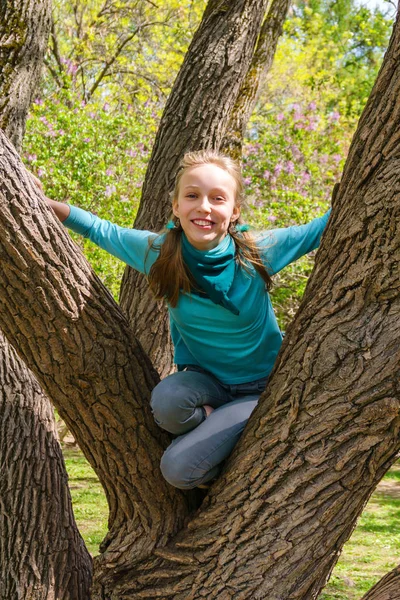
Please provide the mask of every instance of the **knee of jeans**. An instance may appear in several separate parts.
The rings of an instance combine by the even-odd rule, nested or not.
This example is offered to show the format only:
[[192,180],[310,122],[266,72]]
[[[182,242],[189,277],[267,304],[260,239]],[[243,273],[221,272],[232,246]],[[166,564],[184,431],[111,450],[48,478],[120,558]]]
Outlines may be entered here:
[[158,423],[162,423],[166,417],[171,414],[172,407],[173,405],[171,401],[172,399],[172,391],[170,386],[166,384],[166,380],[162,380],[153,390],[151,396],[150,405],[155,419]]
[[160,466],[162,474],[166,481],[171,485],[180,489],[188,489],[196,487],[197,483],[193,479],[189,477],[191,469],[187,462],[182,456],[174,452],[173,448],[165,452],[161,460]]

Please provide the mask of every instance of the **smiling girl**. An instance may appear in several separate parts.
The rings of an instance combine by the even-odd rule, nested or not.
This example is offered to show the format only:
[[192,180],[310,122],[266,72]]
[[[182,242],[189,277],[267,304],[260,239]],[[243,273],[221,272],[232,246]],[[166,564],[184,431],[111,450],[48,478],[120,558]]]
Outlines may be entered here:
[[178,371],[162,380],[153,390],[151,404],[154,417],[159,426],[177,436],[164,454],[161,463],[161,470],[168,483],[183,489],[204,486],[218,475],[222,464],[237,442],[266,384],[282,342],[282,336],[276,321],[268,293],[272,276],[290,263],[317,247],[327,222],[329,213],[304,225],[269,231],[255,238],[239,223],[244,190],[240,167],[231,159],[212,150],[187,153],[181,162],[172,196],[172,218],[160,234],[122,228],[76,207],[48,200],[58,217],[67,227],[91,240],[135,269],[147,275],[151,289],[156,297],[165,299],[170,315],[171,335],[175,350],[174,359]]

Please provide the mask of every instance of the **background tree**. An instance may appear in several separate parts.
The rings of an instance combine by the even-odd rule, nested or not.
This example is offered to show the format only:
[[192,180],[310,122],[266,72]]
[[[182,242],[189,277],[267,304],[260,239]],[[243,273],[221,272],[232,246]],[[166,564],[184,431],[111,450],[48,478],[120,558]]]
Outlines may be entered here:
[[[250,113],[249,107],[254,105],[259,79],[265,65],[269,67],[288,8],[288,2],[272,2],[266,17],[267,3],[259,3],[257,14],[250,2],[246,11],[248,15],[255,15],[255,19],[248,19],[247,15],[242,16],[242,7],[240,3],[228,10],[216,1],[208,4],[202,23],[194,37],[165,108],[146,173],[140,205],[134,227],[138,229],[160,230],[165,224],[171,212],[170,194],[179,162],[186,151],[202,148],[219,148],[228,130],[229,125],[242,128]],[[145,278],[127,267],[122,281],[120,303],[141,343],[161,375],[166,376],[172,370],[172,345],[169,334],[169,321],[163,303],[154,301]],[[236,110],[240,117],[240,122],[233,122],[233,114]],[[239,62],[236,57],[240,55],[244,56]]]
[[147,0],[124,0],[117,2],[106,0],[72,1],[69,10],[63,1],[55,0],[52,24],[50,50],[47,55],[45,62],[51,77],[46,80],[45,86],[48,91],[63,92],[62,96],[70,101],[75,97],[86,103],[92,101],[93,97],[101,97],[121,106],[131,103],[138,107],[150,98],[157,102],[164,102],[172,86],[176,68],[183,60],[185,46],[189,43],[193,28],[198,25],[206,0],[194,0],[188,9],[176,0],[161,0],[156,4]]

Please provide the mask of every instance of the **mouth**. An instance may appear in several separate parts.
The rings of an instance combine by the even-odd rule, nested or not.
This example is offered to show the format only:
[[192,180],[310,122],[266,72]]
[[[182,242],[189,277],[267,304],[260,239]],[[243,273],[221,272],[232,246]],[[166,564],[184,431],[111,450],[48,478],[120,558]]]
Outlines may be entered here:
[[210,220],[199,219],[195,219],[191,221],[193,224],[202,229],[211,229],[211,228],[214,224],[215,223]]

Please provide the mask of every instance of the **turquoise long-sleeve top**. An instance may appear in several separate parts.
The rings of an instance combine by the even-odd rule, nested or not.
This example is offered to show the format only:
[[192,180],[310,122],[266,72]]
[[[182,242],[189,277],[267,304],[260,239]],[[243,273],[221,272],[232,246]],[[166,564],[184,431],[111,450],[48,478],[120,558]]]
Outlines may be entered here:
[[[233,303],[240,308],[240,315],[235,315],[225,308],[212,302],[209,298],[193,294],[188,295],[181,293],[176,307],[171,307],[167,302],[170,318],[172,339],[174,346],[174,362],[178,365],[190,364],[200,366],[210,372],[222,383],[237,384],[256,380],[268,376],[272,369],[282,342],[282,338],[264,281],[252,267],[250,273],[238,268],[229,296]],[[158,237],[154,232],[123,228],[74,206],[70,206],[70,213],[63,225],[87,238],[138,271],[147,275],[159,252],[150,245]],[[320,239],[329,217],[329,211],[323,217],[317,218],[304,225],[272,230],[262,233],[257,239],[261,258],[270,275],[274,275],[289,264],[319,246]],[[206,252],[217,254],[224,251],[224,239],[217,247]]]

